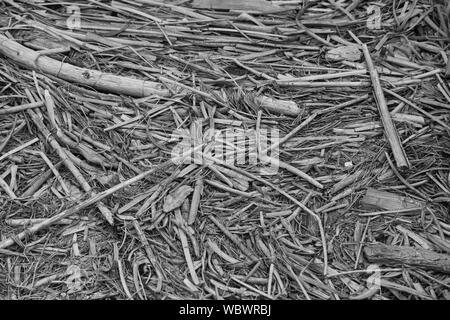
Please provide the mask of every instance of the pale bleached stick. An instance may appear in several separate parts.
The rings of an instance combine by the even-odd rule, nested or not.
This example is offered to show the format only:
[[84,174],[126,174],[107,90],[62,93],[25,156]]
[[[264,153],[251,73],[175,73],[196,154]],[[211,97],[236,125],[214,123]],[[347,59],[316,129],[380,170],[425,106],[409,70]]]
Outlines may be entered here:
[[293,83],[297,82],[310,81],[323,80],[334,79],[344,77],[363,75],[367,73],[367,69],[359,69],[359,70],[340,72],[315,75],[307,76],[285,80],[276,80],[277,83],[280,84],[288,82],[292,82]]
[[316,180],[315,179],[299,169],[294,167],[287,163],[283,162],[283,161],[272,158],[266,157],[262,157],[261,160],[267,160],[267,158],[269,158],[270,163],[275,164],[277,164],[279,167],[284,169],[290,172],[307,181],[313,185],[321,189],[323,189],[323,185]]
[[114,75],[90,69],[82,68],[41,55],[38,52],[21,45],[15,41],[8,38],[0,33],[0,53],[28,68],[39,70],[43,72],[71,82],[79,83],[90,86],[94,88],[110,92],[138,97],[154,95],[159,95],[164,96],[168,95],[168,90],[163,89],[162,84],[158,83]]
[[13,154],[18,152],[26,148],[40,140],[37,138],[35,138],[13,149],[1,156],[0,157],[0,161],[12,155]]
[[343,87],[347,88],[356,87],[366,87],[370,85],[370,82],[366,81],[324,81],[326,82],[320,81],[297,81],[299,82],[291,81],[277,83],[282,87],[288,87],[299,88],[303,87],[307,88],[334,87]]
[[[68,81],[85,85],[101,90],[114,93],[128,95],[135,97],[144,97],[152,95],[166,96],[170,96],[170,91],[164,88],[163,84],[155,82],[114,75],[87,68],[82,68],[47,57],[12,40],[1,34],[0,35],[0,53],[28,68],[38,70],[44,73],[49,74]],[[295,115],[299,113],[300,109],[295,102],[275,99],[261,95],[261,103],[268,108],[272,106],[273,110],[291,115]],[[222,106],[227,107],[227,105],[208,94],[167,78],[161,77],[160,80],[171,84],[174,89],[178,87],[189,90],[213,100]]]
[[[43,218],[30,218],[28,219],[24,218],[22,219],[5,219],[5,223],[10,226],[15,226],[13,227],[22,226],[26,226],[35,224],[47,220]],[[55,223],[55,224],[68,225],[74,222],[74,220],[70,219],[61,219],[61,220]]]
[[363,51],[371,78],[374,92],[386,136],[388,140],[397,165],[401,169],[409,167],[409,163],[400,140],[389,111],[383,91],[380,81],[378,73],[374,66],[369,50],[366,44],[363,44],[362,47]]
[[39,102],[30,103],[12,107],[7,107],[0,109],[0,115],[4,115],[9,114],[20,112],[28,109],[35,108],[43,106],[43,102],[41,101],[37,101]]
[[297,116],[301,112],[301,108],[293,101],[284,100],[276,99],[266,96],[259,96],[255,98],[261,105],[262,107],[267,109],[272,112],[280,114],[284,114],[293,116]]

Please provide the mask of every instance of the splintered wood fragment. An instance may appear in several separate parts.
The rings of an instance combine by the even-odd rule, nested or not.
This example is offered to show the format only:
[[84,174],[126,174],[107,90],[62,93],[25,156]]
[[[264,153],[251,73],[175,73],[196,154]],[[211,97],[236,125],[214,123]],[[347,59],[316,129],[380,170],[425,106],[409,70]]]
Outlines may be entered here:
[[228,192],[236,194],[240,196],[246,197],[249,198],[254,198],[260,196],[260,195],[257,191],[247,192],[241,191],[225,185],[216,181],[210,180],[205,180],[206,183],[214,187],[222,190]]
[[425,115],[432,120],[439,124],[445,128],[450,131],[450,126],[446,123],[448,122],[443,121],[438,117],[424,110],[418,106],[414,103],[407,99],[392,91],[387,89],[383,89],[384,91],[412,107],[419,112]]
[[[217,176],[217,178],[223,182],[232,189],[234,186],[232,180],[227,177],[219,170],[219,166],[211,165],[209,167],[213,173]],[[244,191],[246,190],[242,190],[240,191]]]
[[35,69],[68,81],[83,84],[100,90],[137,97],[155,95],[168,96],[168,90],[164,89],[162,84],[154,82],[136,79],[105,73],[91,69],[82,68],[50,58],[46,56],[40,56],[39,53],[20,44],[13,40],[11,40],[2,34],[0,34],[0,53],[28,68]]
[[8,184],[0,177],[0,188],[2,188],[11,199],[17,199],[17,197],[14,192],[13,192]]
[[141,216],[150,208],[152,204],[154,204],[156,200],[159,196],[163,189],[164,184],[160,183],[154,187],[155,189],[153,193],[149,196],[149,194],[145,197],[147,198],[140,208],[139,208],[135,214],[136,217],[140,217]]
[[354,173],[347,176],[340,181],[338,182],[331,188],[330,193],[333,194],[337,192],[350,185],[356,181],[360,178],[363,172],[362,170],[359,170],[355,172]]
[[350,61],[359,61],[361,58],[361,52],[359,48],[359,46],[353,45],[350,45],[346,46],[342,46],[330,49],[325,55],[326,60],[337,61],[345,60]]
[[[195,285],[199,285],[200,281],[196,273],[192,258],[190,251],[189,245],[186,234],[182,228],[180,227],[178,228],[174,227],[178,234],[181,242],[183,251],[186,261],[192,280]],[[183,216],[182,218],[180,209],[176,209],[178,210],[175,210],[175,215],[176,221],[180,224],[184,223],[183,222]]]
[[49,117],[50,122],[52,131],[53,130],[60,130],[59,127],[56,122],[55,115],[55,105],[54,101],[51,96],[48,90],[44,90],[45,103]]
[[[208,166],[215,172],[222,175],[226,180],[230,181],[231,183],[230,187],[237,187],[239,190],[244,191],[248,190],[251,179],[238,173],[234,171],[219,165],[214,165],[212,164]],[[231,178],[227,179],[227,176]]]
[[366,61],[368,70],[369,70],[378,108],[381,118],[385,132],[387,138],[389,142],[398,168],[403,169],[409,167],[409,163],[400,140],[389,111],[380,81],[378,73],[374,65],[368,48],[366,44],[363,44],[362,47],[363,51]]
[[433,250],[433,245],[428,241],[419,235],[410,230],[407,229],[399,225],[397,225],[396,228],[398,230],[407,236],[412,239],[424,249],[431,250]]
[[260,106],[274,113],[284,114],[293,116],[297,116],[301,111],[300,107],[293,101],[284,100],[276,99],[266,96],[260,96],[255,99],[262,105]]
[[394,246],[382,244],[369,244],[364,246],[364,253],[369,262],[374,263],[378,263],[393,266],[403,265],[417,267],[445,273],[450,273],[450,255],[437,253],[433,251],[424,249],[402,246]]
[[[16,226],[14,227],[21,226],[26,226],[35,224],[47,220],[43,218],[27,218],[19,219],[21,218],[17,219],[7,219],[6,218],[5,223],[10,226]],[[56,224],[65,225],[69,225],[73,223],[75,221],[72,219],[61,219],[61,220],[55,223]]]
[[248,0],[244,1],[240,0],[229,0],[225,1],[221,0],[193,0],[192,7],[200,9],[226,10],[236,10],[258,12],[271,12],[283,9],[280,6],[274,5],[267,1],[263,0]]
[[366,207],[372,209],[374,208],[392,211],[397,210],[412,209],[416,208],[419,213],[425,205],[421,202],[408,197],[402,196],[392,193],[384,191],[379,191],[375,189],[369,188],[364,196],[361,200],[361,204]]
[[163,206],[163,211],[166,212],[166,213],[178,208],[182,205],[184,201],[189,195],[193,190],[190,186],[183,185],[173,192],[168,195],[165,199]]
[[[96,205],[102,215],[105,219],[110,225],[114,225],[113,213],[111,211],[106,205],[101,202],[98,202]],[[95,194],[94,191],[93,193]]]
[[196,181],[194,190],[191,202],[191,206],[190,208],[189,215],[187,223],[190,225],[194,223],[196,218],[200,202],[201,196],[203,192],[203,182],[202,178],[201,178]]

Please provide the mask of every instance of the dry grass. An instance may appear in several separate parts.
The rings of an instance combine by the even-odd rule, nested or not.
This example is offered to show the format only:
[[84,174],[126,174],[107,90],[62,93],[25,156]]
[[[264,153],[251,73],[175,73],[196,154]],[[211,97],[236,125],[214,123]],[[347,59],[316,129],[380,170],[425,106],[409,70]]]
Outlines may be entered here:
[[[201,8],[206,1],[76,1],[81,11],[81,27],[69,30],[66,23],[71,18],[66,6],[57,1],[27,2],[8,0],[0,4],[0,299],[450,299],[446,260],[450,250],[450,166],[449,112],[450,106],[449,64],[450,8],[444,1],[380,1],[382,29],[367,29],[367,3],[360,1],[285,1],[265,1],[270,11],[209,10]],[[368,243],[421,249],[443,258],[440,272],[426,264],[405,263],[387,257],[373,262],[365,250]],[[264,159],[252,164],[246,145],[258,141],[266,131],[278,129],[280,137],[278,170],[275,174],[263,174]],[[205,152],[215,143],[207,132],[213,128],[220,132],[234,132],[238,140],[226,148],[232,155],[244,147],[245,163],[224,163]],[[200,142],[204,162],[172,162],[171,153],[178,141],[172,133]],[[367,206],[367,189],[390,192],[387,198],[373,206]],[[367,280],[374,263],[381,271],[380,287],[372,288]],[[355,47],[342,60],[333,56],[347,43]],[[106,74],[123,77],[120,84],[105,85]],[[159,87],[153,95],[135,85]],[[55,66],[68,72],[49,72]],[[368,45],[365,57],[360,43]]]

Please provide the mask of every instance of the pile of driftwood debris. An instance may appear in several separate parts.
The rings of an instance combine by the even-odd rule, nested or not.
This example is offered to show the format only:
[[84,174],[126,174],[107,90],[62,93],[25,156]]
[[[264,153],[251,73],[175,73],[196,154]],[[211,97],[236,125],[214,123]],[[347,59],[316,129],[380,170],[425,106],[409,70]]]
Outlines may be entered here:
[[1,0],[0,9],[0,299],[450,299],[450,123],[450,6],[449,1],[274,0],[87,0],[70,3],[50,0]]

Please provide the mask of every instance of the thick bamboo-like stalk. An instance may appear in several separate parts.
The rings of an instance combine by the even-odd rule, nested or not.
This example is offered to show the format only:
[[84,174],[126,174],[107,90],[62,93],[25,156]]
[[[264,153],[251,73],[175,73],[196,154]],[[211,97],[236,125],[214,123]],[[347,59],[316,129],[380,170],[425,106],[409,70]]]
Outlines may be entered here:
[[0,35],[0,53],[28,68],[36,69],[68,81],[83,84],[94,88],[100,90],[138,97],[149,96],[154,94],[164,96],[168,95],[168,90],[164,89],[163,85],[159,83],[114,75],[90,69],[82,68],[66,63],[61,62],[45,56],[41,56],[38,52],[25,47],[1,34]]
[[[166,89],[162,83],[160,83],[119,76],[85,68],[82,68],[47,57],[42,55],[38,52],[23,46],[1,34],[0,35],[0,53],[28,68],[38,70],[44,73],[52,75],[71,82],[78,83],[89,86],[99,90],[136,97],[143,97],[152,95],[167,96],[171,93]],[[256,97],[260,102],[262,106],[273,112],[295,116],[299,114],[301,110],[294,101],[280,100],[265,96]],[[192,90],[192,88],[168,79],[163,79],[168,83],[172,84],[174,89],[178,88]],[[195,92],[213,100],[211,96],[196,89]],[[27,105],[28,109],[31,106]]]
[[374,66],[370,53],[368,49],[367,45],[363,44],[362,48],[366,61],[368,70],[369,70],[372,82],[373,88],[381,118],[385,132],[387,138],[390,144],[396,163],[397,167],[401,169],[410,167],[407,159],[400,140],[389,111],[380,81],[378,73]]
[[429,250],[404,246],[394,246],[382,244],[374,244],[366,245],[364,249],[365,256],[370,262],[396,266],[399,265],[405,265],[423,268],[445,273],[450,273],[450,258],[448,254],[442,254]]

